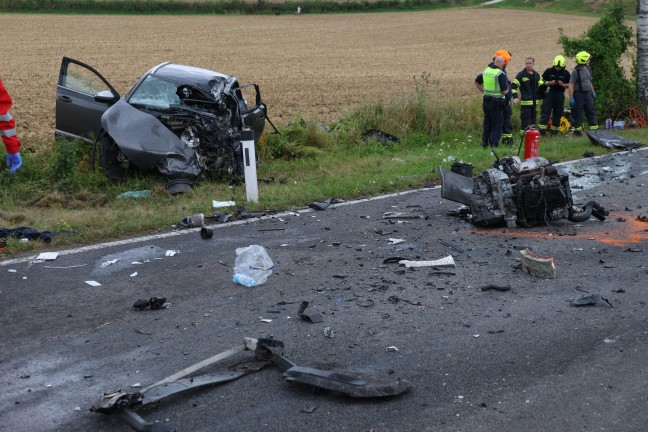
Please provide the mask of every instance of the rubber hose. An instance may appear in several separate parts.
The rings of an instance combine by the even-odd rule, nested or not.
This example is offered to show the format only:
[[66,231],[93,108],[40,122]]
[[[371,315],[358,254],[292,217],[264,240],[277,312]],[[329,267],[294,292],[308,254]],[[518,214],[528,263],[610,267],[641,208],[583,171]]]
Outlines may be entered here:
[[583,207],[583,212],[576,213],[571,209],[569,209],[569,213],[568,220],[572,222],[578,223],[586,221],[591,217],[592,213],[592,206],[589,202],[587,205]]

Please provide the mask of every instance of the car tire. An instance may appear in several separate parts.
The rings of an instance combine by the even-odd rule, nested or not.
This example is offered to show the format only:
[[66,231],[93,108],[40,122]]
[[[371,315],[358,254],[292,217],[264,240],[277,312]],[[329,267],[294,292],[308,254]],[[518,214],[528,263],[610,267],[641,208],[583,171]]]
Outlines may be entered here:
[[121,181],[125,179],[128,173],[128,169],[121,160],[124,159],[120,149],[112,138],[103,130],[98,137],[99,147],[99,164],[109,178],[115,181]]

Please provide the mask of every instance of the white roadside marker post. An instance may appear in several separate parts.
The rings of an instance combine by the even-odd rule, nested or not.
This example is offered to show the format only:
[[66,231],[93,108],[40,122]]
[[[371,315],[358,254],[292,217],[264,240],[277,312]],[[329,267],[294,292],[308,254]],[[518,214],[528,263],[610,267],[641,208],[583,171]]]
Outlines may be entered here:
[[241,135],[243,154],[244,172],[246,188],[246,196],[248,201],[258,202],[258,187],[256,165],[256,156],[254,138],[254,132],[248,128],[244,128]]

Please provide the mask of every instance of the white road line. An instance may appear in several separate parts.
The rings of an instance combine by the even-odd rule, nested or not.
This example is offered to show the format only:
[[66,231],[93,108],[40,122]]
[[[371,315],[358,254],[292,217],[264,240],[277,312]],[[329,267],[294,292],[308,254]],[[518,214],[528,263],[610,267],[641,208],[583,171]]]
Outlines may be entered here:
[[[160,234],[152,235],[97,244],[71,249],[59,251],[59,256],[65,255],[69,255],[119,246],[184,235],[198,232],[202,228],[192,228]],[[315,211],[314,209],[307,208],[259,217],[219,224],[209,225],[205,226],[212,229],[219,229],[261,220],[277,218],[298,215]],[[441,187],[437,186],[433,188],[425,188],[406,191],[351,201],[347,201],[340,203],[331,205],[330,207],[338,207],[367,202],[404,195],[417,192],[423,192]],[[0,267],[10,265],[24,263],[35,260],[37,255],[1,261],[0,262]]]

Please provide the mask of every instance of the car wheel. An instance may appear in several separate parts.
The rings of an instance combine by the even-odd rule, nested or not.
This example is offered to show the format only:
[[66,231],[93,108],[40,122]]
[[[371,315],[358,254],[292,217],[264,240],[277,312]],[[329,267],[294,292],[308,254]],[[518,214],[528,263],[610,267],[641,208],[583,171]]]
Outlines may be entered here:
[[128,170],[127,166],[128,162],[115,142],[105,131],[102,131],[98,139],[99,143],[99,164],[111,180],[120,181],[126,178]]

